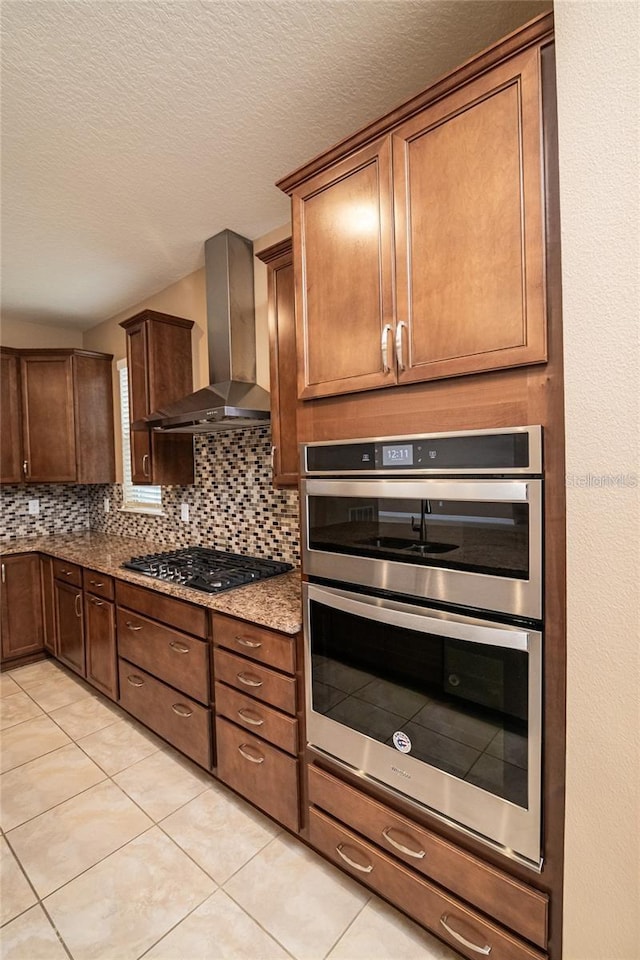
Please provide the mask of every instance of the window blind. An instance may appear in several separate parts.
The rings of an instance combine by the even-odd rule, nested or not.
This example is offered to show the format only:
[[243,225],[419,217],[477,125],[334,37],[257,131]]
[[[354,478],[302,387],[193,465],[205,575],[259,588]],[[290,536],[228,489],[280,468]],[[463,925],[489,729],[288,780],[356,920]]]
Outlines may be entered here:
[[129,391],[126,361],[119,361],[118,366],[121,415],[121,431],[123,462],[123,509],[142,509],[151,511],[161,511],[162,507],[161,492],[161,485],[135,485],[132,480],[130,432]]

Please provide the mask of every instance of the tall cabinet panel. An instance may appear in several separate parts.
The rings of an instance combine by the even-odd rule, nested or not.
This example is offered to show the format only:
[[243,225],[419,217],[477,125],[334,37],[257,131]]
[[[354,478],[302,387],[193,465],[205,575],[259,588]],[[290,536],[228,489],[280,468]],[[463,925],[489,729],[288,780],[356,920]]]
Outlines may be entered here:
[[32,482],[76,481],[76,450],[74,418],[72,355],[43,354],[21,356],[21,378],[23,413],[23,431],[25,470],[26,478]]
[[9,348],[0,348],[0,483],[19,483],[23,478],[23,466],[19,382],[19,355]]
[[299,471],[297,440],[297,414],[296,345],[294,298],[294,277],[291,239],[287,239],[260,252],[257,256],[268,267],[268,291],[269,313],[271,422],[272,444],[272,464],[273,482],[275,487],[294,486],[298,483]]
[[131,432],[132,477],[135,484],[189,484],[194,482],[193,437],[185,434],[161,434],[149,430],[142,422],[146,416],[191,393],[193,389],[191,338],[192,321],[150,310],[146,310],[120,323],[127,333],[127,355]]

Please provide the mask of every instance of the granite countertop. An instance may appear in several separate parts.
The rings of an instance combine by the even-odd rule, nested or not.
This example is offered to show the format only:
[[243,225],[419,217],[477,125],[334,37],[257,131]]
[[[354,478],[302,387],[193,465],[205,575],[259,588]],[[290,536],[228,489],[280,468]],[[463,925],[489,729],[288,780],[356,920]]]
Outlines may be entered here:
[[165,552],[171,547],[155,544],[147,540],[99,533],[79,533],[16,539],[0,544],[0,554],[7,556],[30,552],[38,552],[81,565],[128,582],[289,634],[295,634],[301,630],[301,595],[299,570],[218,594],[209,594],[177,584],[154,579],[122,567],[122,563],[133,556],[155,552]]

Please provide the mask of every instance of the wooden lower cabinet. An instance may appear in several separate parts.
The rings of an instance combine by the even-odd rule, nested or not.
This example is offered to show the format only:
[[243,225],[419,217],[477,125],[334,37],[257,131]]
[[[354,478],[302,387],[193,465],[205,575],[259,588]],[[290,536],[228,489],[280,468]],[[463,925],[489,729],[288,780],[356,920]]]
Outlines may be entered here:
[[215,702],[217,714],[225,717],[244,729],[278,747],[296,757],[299,749],[298,720],[266,705],[241,692],[221,683],[215,683]]
[[0,628],[2,661],[13,660],[38,653],[43,650],[43,620],[39,558],[37,553],[3,557],[1,568]]
[[220,779],[292,831],[299,831],[299,809],[298,764],[297,760],[217,715],[216,722],[217,774]]
[[115,613],[114,603],[106,599],[89,594],[85,595],[86,678],[105,695],[114,700],[118,700],[118,682]]
[[216,646],[214,652],[214,674],[216,678],[291,715],[296,715],[296,682],[294,678],[282,674],[242,657],[236,656]]
[[385,804],[350,786],[319,767],[311,765],[308,769],[308,802],[338,819],[408,866],[464,899],[542,948],[547,946],[548,910],[548,896],[488,864],[417,823],[403,816]]
[[329,816],[312,808],[309,817],[309,837],[312,845],[331,860],[437,935],[465,957],[474,958],[479,955],[490,955],[493,960],[542,960],[546,955],[487,920],[483,915],[473,910],[369,843]]
[[85,647],[83,613],[83,598],[82,589],[72,584],[55,579],[54,584],[55,608],[56,612],[57,656],[64,664],[82,676],[86,676],[85,659]]
[[180,692],[153,677],[139,667],[119,658],[120,702],[123,708],[200,765],[208,769],[211,767],[211,711]]
[[41,590],[42,594],[43,628],[43,635],[44,649],[53,656],[57,656],[57,645],[53,566],[52,558],[43,555],[40,559]]

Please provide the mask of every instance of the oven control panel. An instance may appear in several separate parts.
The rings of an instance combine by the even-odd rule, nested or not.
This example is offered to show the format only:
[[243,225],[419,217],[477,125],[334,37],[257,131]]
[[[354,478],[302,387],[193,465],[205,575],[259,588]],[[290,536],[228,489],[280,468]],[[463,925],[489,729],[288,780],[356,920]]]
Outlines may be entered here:
[[522,473],[533,474],[541,472],[541,426],[450,434],[436,434],[414,437],[401,437],[309,444],[303,446],[303,472],[307,475],[329,474],[378,473],[388,475],[398,473]]

